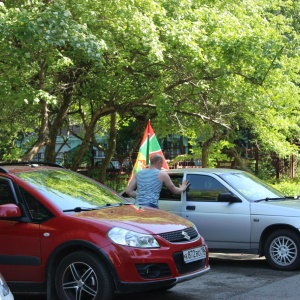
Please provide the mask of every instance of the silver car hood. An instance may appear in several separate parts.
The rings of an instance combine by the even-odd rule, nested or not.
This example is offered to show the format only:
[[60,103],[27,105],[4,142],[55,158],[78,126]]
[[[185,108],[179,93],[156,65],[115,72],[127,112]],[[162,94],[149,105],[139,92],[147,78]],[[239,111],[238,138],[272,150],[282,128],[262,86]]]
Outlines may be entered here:
[[300,217],[300,200],[296,199],[295,200],[291,199],[292,200],[272,200],[260,202],[252,202],[251,205],[251,214],[254,215],[259,215],[278,216],[299,217]]

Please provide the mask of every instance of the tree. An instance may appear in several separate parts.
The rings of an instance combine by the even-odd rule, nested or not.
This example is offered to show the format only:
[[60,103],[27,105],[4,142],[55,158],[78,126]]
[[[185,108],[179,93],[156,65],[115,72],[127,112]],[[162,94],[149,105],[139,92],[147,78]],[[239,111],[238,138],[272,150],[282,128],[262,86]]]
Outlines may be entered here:
[[37,139],[24,155],[22,159],[26,161],[31,159],[44,145],[48,146],[46,154],[50,161],[54,159],[53,151],[58,131],[62,126],[73,100],[72,94],[77,85],[79,76],[88,69],[89,62],[99,63],[100,55],[104,44],[95,38],[84,25],[76,22],[69,11],[60,1],[45,3],[36,1],[28,2],[7,1],[1,8],[1,42],[2,58],[0,67],[3,81],[7,88],[5,96],[10,102],[18,106],[27,103],[28,112],[38,106],[39,118],[35,120],[34,124],[30,124],[31,132],[36,126],[37,134]]
[[[106,151],[108,159],[115,154],[117,130],[129,120],[153,120],[157,135],[162,137],[172,132],[190,137],[191,142],[201,137],[203,143],[202,160],[206,165],[213,145],[221,139],[227,140],[231,143],[240,137],[240,131],[245,128],[251,130],[257,144],[266,151],[273,151],[282,156],[295,152],[292,142],[299,133],[298,108],[299,100],[298,73],[299,57],[293,50],[298,48],[298,22],[293,9],[299,4],[294,2],[256,0],[252,1],[189,1],[137,0],[133,2],[121,0],[106,1],[104,6],[101,1],[68,0],[64,1],[27,2],[7,1],[1,9],[1,31],[0,45],[4,58],[0,62],[0,74],[7,87],[5,94],[7,98],[20,104],[26,96],[29,108],[39,109],[40,116],[32,125],[38,134],[36,139],[22,159],[29,160],[42,146],[46,145],[46,157],[53,162],[55,158],[55,140],[62,126],[82,123],[85,130],[81,146],[72,168],[77,169],[86,150],[90,144]],[[111,140],[107,149],[94,140],[100,126],[108,129],[107,117],[110,121]],[[22,88],[15,83],[22,82]],[[21,79],[16,75],[21,72]]]

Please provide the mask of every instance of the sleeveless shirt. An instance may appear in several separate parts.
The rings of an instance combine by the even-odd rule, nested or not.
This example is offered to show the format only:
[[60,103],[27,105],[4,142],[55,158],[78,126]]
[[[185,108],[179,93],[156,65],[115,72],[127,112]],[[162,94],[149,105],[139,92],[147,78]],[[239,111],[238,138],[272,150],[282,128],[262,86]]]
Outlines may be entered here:
[[136,202],[134,202],[138,205],[149,205],[149,203],[158,207],[158,201],[162,187],[163,184],[158,177],[159,170],[157,169],[151,169],[147,168],[149,169],[144,169],[137,173],[137,188],[136,193],[137,191]]

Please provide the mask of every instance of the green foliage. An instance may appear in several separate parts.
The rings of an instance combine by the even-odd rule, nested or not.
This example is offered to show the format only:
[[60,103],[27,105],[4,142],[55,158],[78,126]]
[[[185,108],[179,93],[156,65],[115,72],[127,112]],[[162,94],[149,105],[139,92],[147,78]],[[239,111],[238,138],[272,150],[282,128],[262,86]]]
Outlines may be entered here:
[[[213,141],[209,154],[209,164],[214,167],[216,160],[227,160],[221,149],[228,147],[240,138],[240,131],[244,129],[251,131],[251,143],[259,146],[260,150],[266,152],[276,152],[281,158],[299,151],[293,144],[300,134],[299,109],[299,82],[300,48],[298,8],[299,2],[276,0],[271,2],[266,0],[220,1],[185,0],[181,1],[147,0],[126,1],[122,0],[100,1],[67,0],[47,1],[22,1],[8,0],[0,4],[0,93],[4,116],[0,116],[0,148],[10,156],[9,149],[13,149],[16,136],[26,138],[35,131],[37,140],[41,140],[37,149],[52,142],[45,133],[52,131],[60,132],[62,126],[82,125],[85,131],[81,137],[89,143],[92,136],[107,133],[109,115],[117,113],[119,117],[115,130],[132,120],[141,126],[150,118],[158,136],[163,137],[169,134],[187,136],[192,142],[198,138],[204,143]],[[124,140],[118,136],[117,154],[124,152]],[[136,136],[130,136],[132,143]]]
[[[258,174],[256,174],[260,179],[269,181],[275,178],[276,178],[275,170],[273,165],[272,164],[271,157],[269,156],[270,155],[260,156],[259,161]],[[255,160],[252,160],[248,162],[248,166],[250,170],[252,170],[253,175],[255,172],[255,168],[254,164],[256,163]]]
[[[210,167],[212,168],[216,166],[218,162],[222,161],[223,162],[228,162],[232,161],[232,158],[227,155],[224,151],[225,150],[230,148],[234,146],[234,145],[225,140],[221,140],[212,144],[210,148],[209,165],[206,167]],[[172,167],[173,166],[177,163],[181,161],[201,161],[202,151],[197,144],[191,149],[191,154],[182,154],[177,156],[173,159],[171,160],[169,165]]]
[[274,188],[282,192],[284,195],[289,196],[300,196],[300,177],[296,177],[292,179],[281,179],[281,180],[276,182],[272,181],[269,182]]
[[8,152],[6,147],[6,151],[2,156],[1,160],[8,162],[11,161],[17,161],[21,155],[22,154],[22,150],[18,147],[14,147],[16,148],[9,149],[11,150]]

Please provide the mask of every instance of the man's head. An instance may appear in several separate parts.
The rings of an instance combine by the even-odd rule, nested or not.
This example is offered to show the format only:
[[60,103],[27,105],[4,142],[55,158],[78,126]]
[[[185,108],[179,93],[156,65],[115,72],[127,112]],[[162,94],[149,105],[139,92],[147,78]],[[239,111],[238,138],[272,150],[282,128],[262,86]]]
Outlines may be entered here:
[[161,168],[163,164],[164,159],[163,158],[160,154],[153,154],[150,158],[150,165],[155,167],[159,169],[161,169]]

